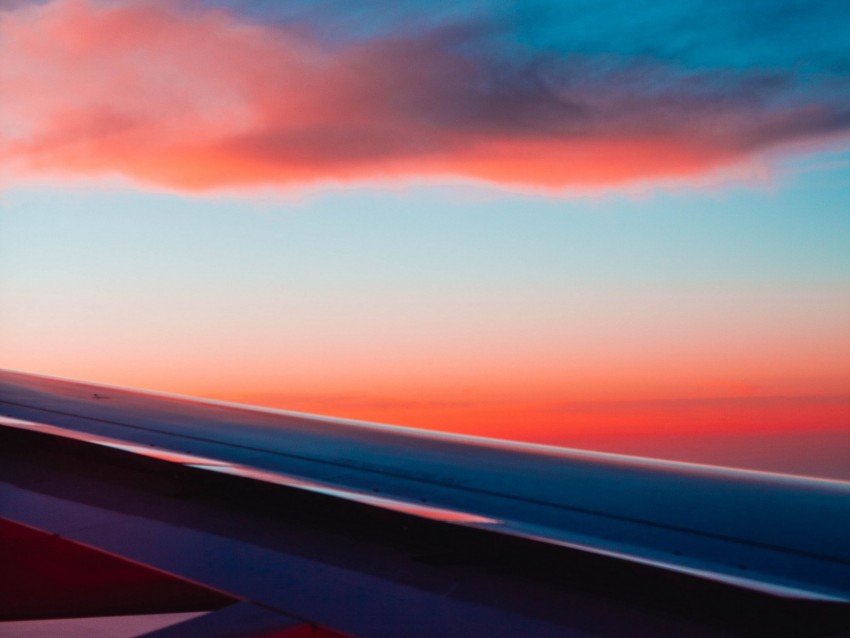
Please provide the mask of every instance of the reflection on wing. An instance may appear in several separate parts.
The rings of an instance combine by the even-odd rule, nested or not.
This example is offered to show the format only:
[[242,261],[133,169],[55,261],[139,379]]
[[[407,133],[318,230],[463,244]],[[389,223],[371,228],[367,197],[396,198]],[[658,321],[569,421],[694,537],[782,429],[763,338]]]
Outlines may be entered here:
[[372,424],[101,386],[3,371],[0,426],[95,444],[195,470],[244,478],[451,524],[540,542],[785,597],[818,601],[850,602],[850,483],[603,454]]
[[[15,416],[59,420],[64,432],[146,455],[323,492],[384,506],[393,504],[421,514],[429,513],[464,524],[496,526],[503,531],[602,552],[786,594],[825,599],[850,600],[850,484],[590,453],[327,419],[269,410],[256,411],[212,403],[105,388],[72,392],[73,384],[6,373],[5,410]],[[94,396],[110,396],[110,401],[95,401]]]

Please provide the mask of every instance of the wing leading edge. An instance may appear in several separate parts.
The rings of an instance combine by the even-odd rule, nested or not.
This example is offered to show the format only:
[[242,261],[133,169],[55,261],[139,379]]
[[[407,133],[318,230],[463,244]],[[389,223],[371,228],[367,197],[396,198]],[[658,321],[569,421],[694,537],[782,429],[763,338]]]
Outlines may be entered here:
[[84,441],[211,472],[234,475],[465,526],[571,548],[781,596],[824,601],[850,602],[850,483],[596,453],[327,418],[3,371],[0,375],[0,424]]

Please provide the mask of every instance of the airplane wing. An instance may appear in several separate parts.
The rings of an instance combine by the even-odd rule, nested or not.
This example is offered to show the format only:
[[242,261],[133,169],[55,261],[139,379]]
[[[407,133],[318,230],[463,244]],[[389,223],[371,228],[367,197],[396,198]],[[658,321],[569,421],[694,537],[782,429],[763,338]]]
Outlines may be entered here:
[[[137,613],[192,613],[180,622],[148,634],[160,636],[517,636],[827,636],[850,632],[850,483],[622,456],[367,423],[2,371],[0,375],[0,520],[0,538],[15,538],[16,579],[28,583],[29,593],[0,606],[0,620]],[[83,550],[124,565],[101,570],[107,575],[60,610],[26,558],[45,546],[58,557]],[[125,597],[111,575],[123,569],[148,570]],[[107,587],[116,602],[91,605],[90,597],[102,600]]]

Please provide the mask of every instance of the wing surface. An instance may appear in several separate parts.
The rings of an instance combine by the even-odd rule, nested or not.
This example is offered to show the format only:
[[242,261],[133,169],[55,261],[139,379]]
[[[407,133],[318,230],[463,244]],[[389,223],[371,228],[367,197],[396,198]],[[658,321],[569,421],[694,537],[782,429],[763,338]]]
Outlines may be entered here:
[[86,441],[211,472],[246,477],[468,527],[560,545],[786,597],[834,601],[850,601],[850,483],[630,457],[440,433],[201,400],[4,371],[0,375],[2,424]]

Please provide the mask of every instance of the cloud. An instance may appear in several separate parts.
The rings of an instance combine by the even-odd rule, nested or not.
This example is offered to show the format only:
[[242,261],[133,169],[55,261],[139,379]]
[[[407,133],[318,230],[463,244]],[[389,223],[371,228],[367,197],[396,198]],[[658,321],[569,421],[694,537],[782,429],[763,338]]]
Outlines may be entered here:
[[845,135],[850,127],[847,81],[804,83],[789,70],[681,69],[661,60],[577,52],[532,51],[520,45],[508,46],[483,21],[443,22],[421,33],[409,30],[333,42],[302,24],[259,21],[208,5],[140,0],[54,0],[46,4],[23,4],[0,15],[0,169],[18,176],[94,176],[116,174],[163,187],[189,191],[238,186],[303,184],[313,181],[458,177],[545,188],[612,186],[643,180],[696,177],[726,167],[744,164],[781,145]]
[[7,11],[18,8],[24,5],[32,2],[32,0],[0,0],[0,11]]

